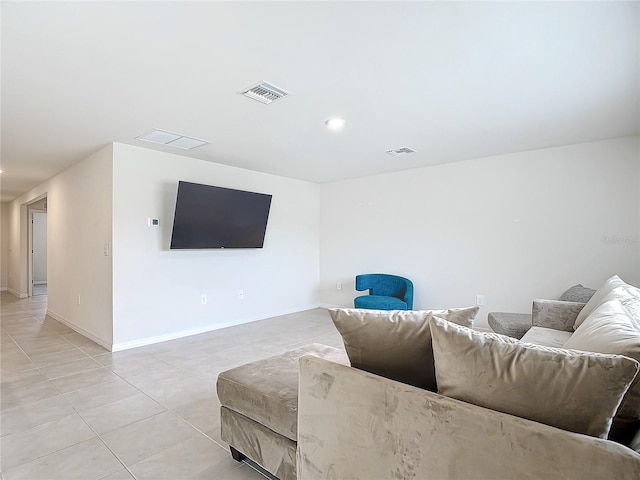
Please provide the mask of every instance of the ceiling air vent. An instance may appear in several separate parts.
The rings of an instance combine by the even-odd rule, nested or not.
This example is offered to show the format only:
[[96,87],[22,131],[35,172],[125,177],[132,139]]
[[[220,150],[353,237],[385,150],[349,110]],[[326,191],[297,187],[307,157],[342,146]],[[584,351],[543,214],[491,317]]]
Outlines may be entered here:
[[170,132],[157,129],[155,129],[140,136],[136,137],[136,139],[183,149],[188,150],[210,143],[206,141]]
[[241,92],[245,96],[265,104],[269,104],[275,101],[290,95],[290,93],[278,87],[263,81]]
[[408,147],[402,147],[402,148],[387,150],[386,153],[387,153],[394,156],[400,156],[407,155],[415,152],[416,151]]

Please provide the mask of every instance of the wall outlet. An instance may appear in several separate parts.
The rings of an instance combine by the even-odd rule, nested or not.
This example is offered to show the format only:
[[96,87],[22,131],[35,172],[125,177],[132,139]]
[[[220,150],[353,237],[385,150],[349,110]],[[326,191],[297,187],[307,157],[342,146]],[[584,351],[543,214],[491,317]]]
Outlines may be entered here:
[[477,296],[476,294],[476,304],[477,306],[481,306],[485,304],[485,299],[484,295],[482,295],[478,294]]
[[80,306],[81,304],[81,296],[79,295],[77,295],[77,305]]
[[207,303],[207,296],[206,294],[202,294],[201,297],[201,303],[204,305],[208,304]]
[[238,289],[237,292],[237,298],[240,299],[244,299],[244,291],[242,289]]
[[342,290],[342,282],[340,281],[338,281],[336,287],[338,291]]

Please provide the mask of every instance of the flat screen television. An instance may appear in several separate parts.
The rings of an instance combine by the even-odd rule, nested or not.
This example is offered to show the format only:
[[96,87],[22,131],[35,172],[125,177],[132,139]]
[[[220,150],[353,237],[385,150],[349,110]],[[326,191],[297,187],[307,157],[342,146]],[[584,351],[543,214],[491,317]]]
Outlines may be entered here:
[[180,181],[179,180],[170,249],[211,249],[234,248],[263,248],[272,195]]

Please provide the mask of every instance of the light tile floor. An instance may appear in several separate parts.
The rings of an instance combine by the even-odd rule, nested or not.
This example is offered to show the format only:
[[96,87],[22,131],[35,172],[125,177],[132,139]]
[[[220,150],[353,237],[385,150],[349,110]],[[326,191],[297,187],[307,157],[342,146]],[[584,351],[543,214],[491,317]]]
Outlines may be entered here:
[[218,373],[244,363],[284,352],[308,343],[317,342],[344,348],[326,310],[318,309],[287,315],[121,352],[112,353],[45,315],[47,296],[18,299],[6,292],[1,292],[0,371],[0,479],[59,480],[190,479],[259,480],[265,478],[247,464],[233,461],[219,435],[219,406],[215,386]]

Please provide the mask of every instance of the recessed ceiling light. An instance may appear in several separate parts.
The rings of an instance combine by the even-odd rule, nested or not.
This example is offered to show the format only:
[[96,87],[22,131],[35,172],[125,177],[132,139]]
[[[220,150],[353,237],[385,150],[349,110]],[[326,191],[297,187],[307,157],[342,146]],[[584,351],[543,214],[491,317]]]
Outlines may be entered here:
[[189,150],[210,143],[206,141],[170,132],[157,129],[155,129],[135,138],[137,139],[153,143],[165,145],[187,150]]
[[341,118],[332,118],[327,120],[326,119],[325,124],[330,128],[335,129],[339,129],[343,128],[346,122],[347,121]]

